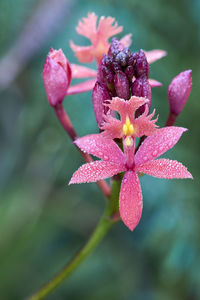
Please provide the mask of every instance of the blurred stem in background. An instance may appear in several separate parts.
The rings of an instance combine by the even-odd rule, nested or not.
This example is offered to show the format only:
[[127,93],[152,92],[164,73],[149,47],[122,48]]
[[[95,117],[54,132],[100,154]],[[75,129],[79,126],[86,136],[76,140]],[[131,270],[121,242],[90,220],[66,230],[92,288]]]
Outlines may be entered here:
[[38,300],[43,299],[47,296],[67,278],[68,278],[70,274],[74,272],[79,266],[96,247],[111,228],[119,219],[115,219],[111,218],[113,214],[113,201],[112,203],[109,198],[106,203],[106,207],[104,212],[97,226],[91,236],[87,242],[83,247],[71,260],[63,269],[59,272],[46,284],[38,290],[35,294],[31,296],[28,300]]

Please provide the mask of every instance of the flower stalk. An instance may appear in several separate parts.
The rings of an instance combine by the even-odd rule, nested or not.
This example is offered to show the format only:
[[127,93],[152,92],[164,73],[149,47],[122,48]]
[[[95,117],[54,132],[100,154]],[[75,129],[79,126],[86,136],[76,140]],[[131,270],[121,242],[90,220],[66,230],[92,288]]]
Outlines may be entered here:
[[87,258],[90,253],[94,251],[97,246],[108,232],[111,228],[119,219],[112,219],[113,209],[112,203],[108,200],[104,213],[101,218],[97,226],[93,232],[91,236],[87,242],[83,247],[70,261],[70,262],[65,265],[49,282],[42,287],[34,294],[26,300],[40,300],[46,297],[78,268],[81,263]]

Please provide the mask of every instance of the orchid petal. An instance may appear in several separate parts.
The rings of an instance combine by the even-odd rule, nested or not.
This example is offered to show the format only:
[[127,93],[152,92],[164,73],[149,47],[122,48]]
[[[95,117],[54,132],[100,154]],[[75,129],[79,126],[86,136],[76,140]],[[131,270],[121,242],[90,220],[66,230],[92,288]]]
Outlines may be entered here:
[[119,33],[123,30],[123,27],[121,26],[118,27],[118,25],[114,18],[110,17],[105,18],[103,15],[100,19],[97,31],[100,36],[101,36],[102,40],[106,40],[112,36],[113,36]]
[[112,139],[119,138],[121,138],[123,136],[122,123],[121,121],[115,118],[110,115],[108,116],[104,116],[104,119],[105,121],[101,127],[101,129],[104,131],[101,134],[105,137]]
[[71,40],[70,42],[70,46],[73,51],[74,51],[76,56],[79,61],[79,62],[84,63],[88,63],[92,62],[93,58],[94,58],[93,53],[93,46],[79,46],[75,45]]
[[167,52],[163,50],[157,49],[149,51],[145,51],[145,53],[148,63],[150,64],[158,60],[167,55]]
[[89,135],[79,138],[74,142],[81,150],[93,155],[106,161],[112,162],[117,164],[120,165],[124,165],[125,158],[123,153],[116,143],[113,140],[104,138],[101,134],[91,134],[93,135]]
[[94,38],[95,40],[96,31],[97,15],[96,17],[95,13],[88,13],[88,17],[86,18],[82,18],[82,20],[80,20],[77,27],[76,28],[77,33],[86,37],[92,41]]
[[139,165],[151,160],[155,159],[170,149],[177,143],[181,136],[187,129],[186,128],[171,126],[170,127],[166,127],[159,129],[157,129],[155,133],[152,135],[146,138],[136,153],[135,158],[135,165]]
[[67,91],[66,95],[70,95],[86,92],[92,90],[95,84],[96,80],[97,79],[92,79],[87,81],[86,81],[69,87]]
[[163,159],[158,159],[156,160],[150,161],[141,165],[137,166],[135,170],[155,177],[170,179],[177,178],[193,178],[192,176],[185,166],[175,160]]
[[140,220],[142,213],[143,204],[142,201],[142,194],[140,184],[138,177],[135,172],[131,171],[127,171],[129,172],[126,172],[122,181],[120,194],[119,205],[120,215],[122,219],[125,224],[130,230],[134,230],[134,229],[138,224]]
[[85,66],[81,66],[76,64],[71,64],[72,76],[72,78],[79,78],[96,77],[97,75],[97,71],[94,70],[86,67]]
[[126,100],[116,97],[112,98],[112,101],[108,105],[110,109],[116,111],[120,114],[122,122],[124,122],[126,118],[127,114],[131,119],[131,120],[133,119],[135,111],[141,106],[147,103],[148,103],[149,100],[145,98],[132,96],[129,101],[124,101]]
[[115,163],[106,161],[93,161],[95,162],[88,163],[81,166],[73,175],[68,185],[78,183],[94,182],[98,181],[102,179],[108,178],[113,176],[124,171],[124,167]]
[[129,47],[131,45],[132,41],[132,34],[129,34],[125,35],[121,40],[120,38],[120,42],[123,46],[124,47]]
[[150,119],[154,116],[155,112],[155,108],[154,111],[150,114],[148,116],[149,109],[147,105],[146,104],[144,113],[141,115],[136,119],[135,118],[135,122],[134,126],[137,133],[137,137],[140,137],[144,135],[147,136],[151,135],[155,132],[157,125],[155,124],[158,118],[158,116],[156,119],[152,120]]
[[148,79],[149,83],[151,87],[158,87],[162,86],[162,83],[154,79]]

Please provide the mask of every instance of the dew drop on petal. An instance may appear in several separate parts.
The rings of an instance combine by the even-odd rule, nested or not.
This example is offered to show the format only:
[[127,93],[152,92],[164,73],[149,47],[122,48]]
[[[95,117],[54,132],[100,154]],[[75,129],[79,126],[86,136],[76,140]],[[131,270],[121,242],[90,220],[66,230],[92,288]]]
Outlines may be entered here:
[[171,147],[173,143],[170,141],[168,144],[169,147]]
[[110,158],[108,156],[104,156],[104,160],[108,160]]
[[158,152],[157,151],[156,149],[152,154],[154,156],[156,156]]
[[145,161],[149,160],[148,159],[147,156],[144,156],[143,159]]

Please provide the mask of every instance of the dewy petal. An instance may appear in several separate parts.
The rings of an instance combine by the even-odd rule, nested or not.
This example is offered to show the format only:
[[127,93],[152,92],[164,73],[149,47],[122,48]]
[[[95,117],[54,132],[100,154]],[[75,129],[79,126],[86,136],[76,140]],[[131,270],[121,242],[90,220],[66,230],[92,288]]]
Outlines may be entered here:
[[86,152],[106,161],[109,161],[115,163],[119,165],[124,165],[125,159],[124,155],[120,148],[118,146],[113,140],[104,138],[101,134],[91,134],[93,135],[89,135],[79,138],[74,142],[81,150]]
[[148,103],[149,100],[145,98],[132,96],[129,101],[124,101],[126,100],[116,97],[112,98],[112,100],[109,105],[108,105],[110,109],[116,111],[120,114],[122,122],[126,121],[125,120],[127,115],[132,119],[133,119],[135,111],[141,106],[147,103]]
[[120,40],[118,41],[123,45],[124,49],[126,47],[130,47],[130,46],[132,43],[132,34],[128,34],[126,35]]
[[110,115],[109,116],[105,116],[104,119],[105,121],[101,127],[101,129],[104,131],[101,133],[104,137],[111,138],[109,139],[121,138],[123,135],[123,130],[122,126],[123,126],[121,121],[115,118]]
[[93,161],[95,162],[88,163],[81,166],[73,175],[69,183],[70,184],[80,183],[93,182],[99,181],[99,180],[111,177],[115,175],[124,171],[124,168],[120,165],[107,161]]
[[139,180],[135,172],[131,171],[127,171],[129,172],[126,172],[122,181],[120,193],[119,205],[120,215],[122,219],[125,224],[130,230],[134,230],[134,229],[138,224],[140,220],[142,213],[143,204],[142,201],[142,194]]
[[68,89],[66,95],[70,95],[86,92],[92,90],[96,82],[96,79],[90,79],[92,80],[88,80],[84,82],[71,86]]
[[97,15],[96,17],[95,13],[88,13],[88,17],[86,18],[82,18],[82,20],[80,20],[77,27],[76,28],[77,33],[86,37],[92,41],[95,39],[96,33],[97,29],[96,31]]
[[102,38],[100,39],[106,40],[112,36],[113,36],[119,33],[123,30],[123,27],[121,26],[118,27],[118,25],[114,18],[110,17],[105,18],[103,15],[100,19],[97,31],[99,36]]
[[167,52],[163,50],[157,49],[156,50],[146,51],[144,51],[148,62],[150,64],[158,60],[167,55]]
[[158,118],[159,117],[155,118],[157,119],[151,120],[155,113],[155,108],[154,111],[149,115],[148,116],[149,109],[146,104],[144,113],[141,115],[136,119],[135,120],[134,125],[137,135],[137,137],[140,137],[144,135],[147,136],[151,135],[155,132],[157,125],[155,124]]
[[193,178],[192,176],[185,166],[184,167],[181,163],[174,160],[164,159],[158,159],[156,160],[150,161],[141,165],[137,166],[135,170],[155,177],[170,179],[177,178]]
[[84,63],[88,63],[92,62],[93,58],[94,58],[93,53],[93,46],[79,46],[75,45],[71,40],[70,42],[70,46],[73,51],[74,51],[76,56],[79,61],[79,62]]
[[155,133],[151,136],[147,137],[141,145],[136,153],[135,158],[135,165],[139,165],[151,160],[155,159],[170,149],[177,143],[181,136],[187,129],[186,128],[171,126],[170,127],[166,127],[159,129],[157,129]]
[[72,76],[72,78],[80,78],[95,77],[95,79],[97,75],[97,71],[94,70],[86,67],[85,66],[81,66],[76,64],[71,64]]

